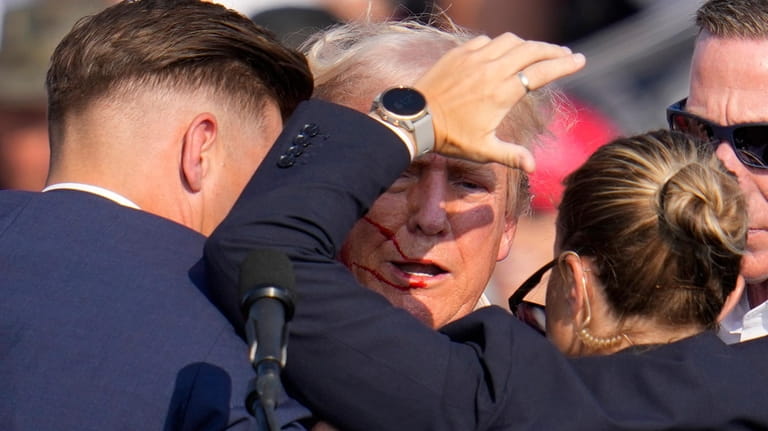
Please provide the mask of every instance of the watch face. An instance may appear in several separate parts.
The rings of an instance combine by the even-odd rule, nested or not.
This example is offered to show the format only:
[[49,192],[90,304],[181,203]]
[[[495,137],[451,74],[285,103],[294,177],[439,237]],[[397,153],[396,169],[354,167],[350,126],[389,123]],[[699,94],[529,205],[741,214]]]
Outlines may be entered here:
[[394,88],[387,91],[382,95],[381,102],[384,108],[393,113],[404,116],[413,116],[423,111],[426,106],[426,101],[422,94],[415,90],[410,88]]

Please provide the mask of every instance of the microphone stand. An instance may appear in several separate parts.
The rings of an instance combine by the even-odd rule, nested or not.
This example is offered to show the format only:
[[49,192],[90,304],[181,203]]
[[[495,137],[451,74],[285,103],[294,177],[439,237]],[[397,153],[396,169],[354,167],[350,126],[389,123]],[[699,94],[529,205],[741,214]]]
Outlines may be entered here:
[[276,401],[278,397],[278,388],[281,387],[280,376],[280,364],[272,361],[266,361],[258,365],[257,370],[257,375],[250,380],[246,402],[246,407],[251,415],[255,417],[257,421],[257,426],[259,430],[279,431],[279,427],[275,415]]

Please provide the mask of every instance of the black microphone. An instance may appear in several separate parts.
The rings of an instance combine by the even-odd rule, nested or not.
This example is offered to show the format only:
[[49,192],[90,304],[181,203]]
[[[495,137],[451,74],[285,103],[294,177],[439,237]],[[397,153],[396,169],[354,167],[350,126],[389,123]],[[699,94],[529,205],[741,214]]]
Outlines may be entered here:
[[260,419],[265,419],[269,429],[278,429],[274,421],[274,411],[281,388],[280,373],[286,361],[287,323],[293,316],[294,306],[293,290],[295,282],[292,264],[288,257],[283,253],[273,249],[258,249],[251,252],[241,264],[239,286],[241,294],[241,309],[246,320],[245,326],[247,339],[249,346],[249,358],[257,374],[251,382],[246,400],[246,406],[250,414]]

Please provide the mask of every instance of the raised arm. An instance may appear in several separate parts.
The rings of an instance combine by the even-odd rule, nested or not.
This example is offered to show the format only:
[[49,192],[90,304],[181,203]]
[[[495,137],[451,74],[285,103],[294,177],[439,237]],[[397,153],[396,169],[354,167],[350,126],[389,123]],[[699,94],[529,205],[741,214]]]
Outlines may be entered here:
[[[521,410],[516,417],[520,429],[536,429],[535,407],[545,395],[542,387],[525,388],[518,400],[510,400],[506,386],[531,374],[527,366],[512,367],[508,364],[536,364],[556,381],[576,381],[562,356],[544,339],[495,307],[459,324],[470,327],[468,339],[452,338],[429,329],[406,312],[391,306],[383,297],[359,285],[348,270],[334,259],[348,231],[365,210],[408,164],[408,150],[387,128],[357,112],[315,100],[302,106],[286,127],[286,132],[254,177],[235,209],[208,241],[206,255],[220,293],[227,289],[234,296],[239,263],[252,248],[272,247],[286,252],[294,264],[296,279],[296,312],[290,326],[287,364],[284,374],[290,392],[319,415],[344,429],[388,430],[395,429],[485,429],[506,419],[503,412],[511,405]],[[319,134],[312,138],[306,153],[290,168],[278,168],[279,159],[290,146],[290,140],[310,122],[319,125]],[[588,404],[589,399],[576,382],[558,396],[573,405]],[[236,310],[235,295],[230,309]]]
[[[384,430],[399,429],[479,430],[490,429],[629,429],[634,430],[759,428],[768,425],[765,390],[767,341],[732,350],[710,337],[694,337],[656,349],[653,355],[630,351],[611,356],[567,361],[551,345],[497,307],[487,307],[453,323],[439,333],[427,328],[406,312],[392,307],[384,298],[358,285],[348,270],[334,259],[349,229],[410,162],[408,149],[390,129],[361,113],[315,100],[300,107],[230,214],[208,242],[206,252],[221,303],[229,305],[229,315],[237,321],[237,275],[240,263],[252,248],[272,247],[284,251],[294,263],[298,298],[290,335],[285,377],[291,392],[320,416],[346,429]],[[445,154],[530,168],[529,154],[516,146],[496,140],[492,133],[503,115],[526,91],[516,73],[523,70],[531,89],[579,68],[583,60],[563,49],[520,40],[508,35],[492,40],[480,38],[448,54],[415,85],[425,94],[435,119],[436,150]]]
[[433,115],[435,128],[435,150],[441,154],[482,162],[496,162],[530,171],[535,167],[531,153],[524,147],[501,141],[495,135],[496,128],[512,106],[529,91],[537,89],[557,79],[580,70],[586,64],[582,54],[572,54],[569,48],[541,42],[523,40],[512,34],[506,33],[492,40],[484,36],[478,37],[447,53],[414,85],[425,94]]
[[[381,297],[361,287],[335,257],[349,229],[410,163],[409,153],[401,140],[380,123],[352,110],[314,100],[300,107],[225,221],[210,238],[206,251],[220,300],[234,321],[238,320],[236,287],[239,264],[252,248],[274,247],[287,253],[295,265],[298,299],[289,342],[289,358],[285,374],[294,391],[315,411],[343,426],[355,429],[465,429],[484,428],[499,421],[499,410],[509,402],[499,390],[514,379],[507,361],[537,362],[554,371],[553,375],[569,372],[562,357],[545,341],[511,319],[500,308],[485,311],[487,320],[466,323],[482,336],[484,342],[452,342],[450,338],[427,328],[403,311],[392,307]],[[567,49],[505,35],[495,39],[479,38],[449,53],[414,86],[426,95],[434,120],[437,152],[483,161],[494,160],[514,166],[533,167],[530,155],[523,147],[499,141],[493,133],[505,114],[527,91],[580,68],[584,58],[572,55]],[[565,398],[577,404],[582,397],[577,385]],[[516,73],[525,69],[529,89],[525,88]],[[534,417],[522,411],[518,417],[521,425]],[[541,348],[515,349],[520,343]]]

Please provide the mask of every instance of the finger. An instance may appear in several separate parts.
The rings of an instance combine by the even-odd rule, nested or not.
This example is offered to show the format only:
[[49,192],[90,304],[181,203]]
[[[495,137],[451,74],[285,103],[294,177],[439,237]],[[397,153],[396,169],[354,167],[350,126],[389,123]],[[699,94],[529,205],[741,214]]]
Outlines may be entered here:
[[511,48],[502,56],[497,59],[494,67],[498,67],[504,70],[512,71],[516,72],[538,62],[569,56],[573,54],[570,48],[544,42],[530,41],[526,42]]
[[475,37],[461,45],[460,48],[467,50],[476,50],[480,49],[484,46],[491,42],[491,38],[485,35],[481,35],[476,37]]
[[491,40],[486,44],[476,50],[476,54],[485,58],[493,60],[507,54],[511,50],[525,43],[526,41],[511,33],[504,33]]
[[[564,76],[573,73],[583,67],[584,63],[583,55],[571,53],[570,49],[550,44],[537,42],[526,42],[526,43],[510,50],[494,62],[492,70],[501,71],[506,75],[499,84],[506,91],[511,91],[517,94],[516,90],[523,89],[525,94],[527,82],[527,90],[533,90],[550,82],[558,76]],[[548,72],[537,79],[528,72],[535,72],[538,68],[528,69],[528,68],[539,63],[553,61],[551,60],[566,59],[559,62],[549,63],[543,68],[555,68],[556,70]],[[523,71],[524,79],[518,75],[520,71]]]
[[496,162],[514,168],[521,169],[528,173],[533,172],[535,165],[535,161],[531,152],[523,146],[503,141],[493,136],[483,148],[483,152],[482,156],[486,159],[486,162]]
[[[542,87],[556,80],[572,74],[582,69],[586,65],[586,60],[583,54],[578,53],[562,57],[536,62],[521,70],[528,79],[528,86],[531,91]],[[522,86],[519,79],[515,73],[512,85]]]
[[487,96],[485,100],[498,106],[507,105],[508,109],[530,91],[536,90],[562,78],[578,71],[584,67],[585,60],[582,54],[574,54],[562,58],[540,62],[520,71],[510,72],[506,79],[497,81],[493,93]]
[[583,54],[576,53],[552,59],[544,60],[532,64],[525,68],[514,70],[509,70],[507,78],[497,84],[497,95],[505,97],[509,97],[514,100],[520,97],[526,93],[526,89],[523,84],[522,80],[518,73],[522,72],[526,79],[527,83],[527,90],[532,91],[542,87],[561,78],[572,74],[582,69],[586,63]]
[[474,145],[471,147],[463,147],[446,143],[440,146],[439,153],[447,156],[465,159],[483,163],[492,162],[499,163],[512,168],[522,169],[526,172],[532,172],[535,167],[534,159],[532,154],[528,149],[523,146],[503,141],[495,137],[489,137],[479,145]]

